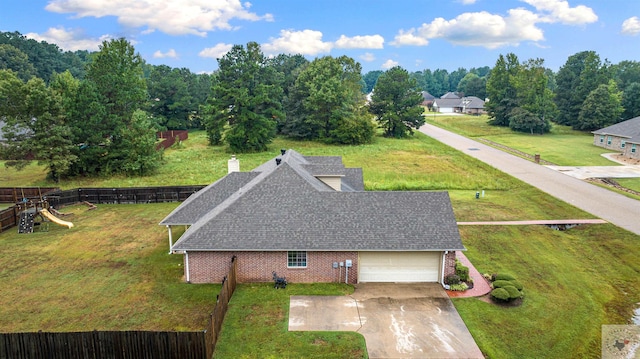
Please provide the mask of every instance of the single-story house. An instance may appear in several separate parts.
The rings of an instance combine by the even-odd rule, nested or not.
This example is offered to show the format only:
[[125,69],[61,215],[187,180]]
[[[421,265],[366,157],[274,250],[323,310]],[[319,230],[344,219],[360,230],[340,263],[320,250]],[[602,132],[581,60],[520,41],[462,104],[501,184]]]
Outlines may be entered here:
[[444,95],[439,99],[435,99],[433,102],[433,107],[434,111],[442,113],[460,113],[477,115],[484,113],[484,101],[477,97],[473,96],[464,96],[460,97],[457,93],[449,92]]
[[592,132],[594,136],[593,144],[597,146],[621,152],[626,157],[636,159],[640,159],[640,116],[634,118],[606,127]]
[[432,108],[433,102],[435,100],[435,96],[431,95],[430,93],[426,91],[422,91],[421,93],[423,97],[423,101],[422,101],[421,105],[426,107],[430,109]]
[[[365,191],[361,168],[345,168],[340,157],[304,156],[293,150],[282,150],[282,154],[249,172],[240,172],[237,158],[229,159],[229,174],[191,196],[159,223],[168,227],[171,253],[184,254],[184,280],[193,283],[217,283],[226,275],[233,255],[237,258],[237,280],[241,282],[267,282],[272,280],[272,272],[286,277],[289,282],[442,282],[445,275],[454,273],[455,251],[464,250],[448,192],[421,192]],[[176,242],[172,244],[172,225],[189,227]]]

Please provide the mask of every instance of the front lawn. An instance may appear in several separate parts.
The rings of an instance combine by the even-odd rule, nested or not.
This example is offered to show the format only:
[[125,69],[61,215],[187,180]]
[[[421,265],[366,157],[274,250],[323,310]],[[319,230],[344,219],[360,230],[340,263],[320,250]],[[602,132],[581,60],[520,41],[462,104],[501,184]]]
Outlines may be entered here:
[[491,358],[599,358],[601,351],[601,325],[606,324],[629,324],[633,309],[640,300],[640,249],[638,236],[611,225],[584,225],[565,231],[555,231],[543,226],[460,226],[464,245],[468,248],[466,255],[481,273],[493,273],[500,272],[512,274],[524,285],[525,297],[520,307],[503,307],[473,298],[455,299],[454,303],[483,353]]
[[364,338],[361,334],[353,332],[288,332],[289,297],[293,295],[346,295],[353,292],[353,287],[345,284],[290,284],[284,289],[274,289],[272,283],[256,283],[252,284],[239,284],[231,300],[214,356],[218,358],[312,358],[368,358]]

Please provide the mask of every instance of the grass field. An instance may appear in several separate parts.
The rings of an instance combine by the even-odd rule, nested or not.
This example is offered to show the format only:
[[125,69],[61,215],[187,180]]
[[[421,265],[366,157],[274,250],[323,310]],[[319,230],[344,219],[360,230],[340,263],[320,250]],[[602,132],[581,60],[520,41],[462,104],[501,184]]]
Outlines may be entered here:
[[[178,204],[101,206],[92,212],[81,206],[65,208],[75,214],[70,220],[77,225],[72,229],[51,226],[49,232],[19,235],[14,230],[0,233],[0,331],[122,329],[202,329],[219,286],[183,284],[182,257],[166,255],[168,247],[166,230],[156,224]],[[595,358],[600,356],[600,328],[601,324],[626,324],[640,299],[640,238],[612,225],[591,225],[560,232],[541,226],[505,227],[460,227],[468,258],[483,272],[510,272],[526,285],[523,306],[512,308],[499,307],[476,299],[456,299],[454,303],[483,352],[493,358]],[[398,141],[378,137],[372,145],[343,147],[277,139],[269,153],[240,155],[241,170],[248,170],[276,155],[280,148],[293,148],[306,155],[342,155],[346,166],[363,167],[367,189],[448,189],[458,221],[572,218],[592,218],[585,213],[422,135]],[[275,348],[286,348],[286,357],[363,357],[362,337],[352,333],[286,333],[288,294],[339,294],[352,289],[334,285],[290,286],[286,291],[271,291],[268,285],[241,285],[231,302],[219,345],[219,357],[281,357]],[[62,182],[64,188],[83,186],[133,186],[187,184],[207,184],[224,175],[229,154],[221,148],[207,148],[203,133],[193,133],[181,148],[169,149],[165,154],[166,164],[157,175],[141,178],[101,178]],[[8,186],[50,186],[37,166],[31,166],[26,172],[18,173],[0,167],[0,180]],[[485,190],[485,198],[475,199],[476,190]]]

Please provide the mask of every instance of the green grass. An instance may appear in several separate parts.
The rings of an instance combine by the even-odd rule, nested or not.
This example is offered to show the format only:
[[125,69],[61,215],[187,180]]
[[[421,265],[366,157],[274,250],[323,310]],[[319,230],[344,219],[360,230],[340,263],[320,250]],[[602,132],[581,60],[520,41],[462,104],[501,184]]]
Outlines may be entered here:
[[289,295],[345,295],[353,292],[353,287],[345,284],[289,284],[285,290],[275,290],[270,282],[254,284],[240,284],[232,297],[215,353],[215,358],[367,358],[363,335],[353,332],[288,332]]
[[503,307],[476,299],[457,299],[453,302],[484,354],[491,358],[600,358],[601,324],[628,324],[632,314],[631,310],[640,299],[640,263],[638,259],[638,237],[611,225],[593,225],[579,227],[566,231],[553,231],[543,226],[503,227],[460,227],[465,246],[469,249],[466,254],[479,271],[487,273],[503,272],[513,274],[524,286],[525,299],[520,307]]
[[201,330],[205,328],[209,314],[212,310],[220,285],[191,285],[183,283],[182,255],[168,255],[167,230],[157,224],[177,203],[145,205],[101,205],[95,210],[89,210],[84,206],[65,207],[64,212],[73,212],[74,216],[64,217],[76,225],[71,229],[50,224],[48,232],[35,232],[31,234],[18,234],[16,228],[0,233],[0,318],[0,332],[43,331],[132,330]]

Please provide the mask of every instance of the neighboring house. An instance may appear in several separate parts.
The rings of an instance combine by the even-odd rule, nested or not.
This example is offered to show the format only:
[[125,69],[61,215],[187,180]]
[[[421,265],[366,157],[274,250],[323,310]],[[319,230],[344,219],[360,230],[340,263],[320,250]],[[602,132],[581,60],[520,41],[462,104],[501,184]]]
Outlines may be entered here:
[[[234,157],[229,162],[229,174],[189,197],[160,223],[169,229],[171,252],[184,254],[185,281],[196,283],[219,283],[227,273],[232,255],[237,257],[237,277],[239,282],[266,282],[272,280],[272,272],[285,276],[289,282],[442,282],[445,275],[454,273],[455,251],[464,249],[447,192],[381,192],[365,191],[361,168],[345,168],[340,157],[305,156],[290,150],[249,172],[236,172],[240,167]],[[172,245],[172,226],[190,226],[177,242]]]
[[422,91],[421,93],[423,97],[423,101],[421,104],[422,106],[426,106],[430,111],[433,105],[433,101],[435,100],[435,97],[428,92],[426,91]]
[[640,159],[640,116],[591,132],[594,134],[594,145],[621,152],[626,157],[636,159]]
[[433,106],[434,111],[442,113],[460,113],[478,115],[484,113],[484,101],[477,97],[473,96],[460,97],[457,93],[449,92],[441,97],[440,99],[434,99]]

